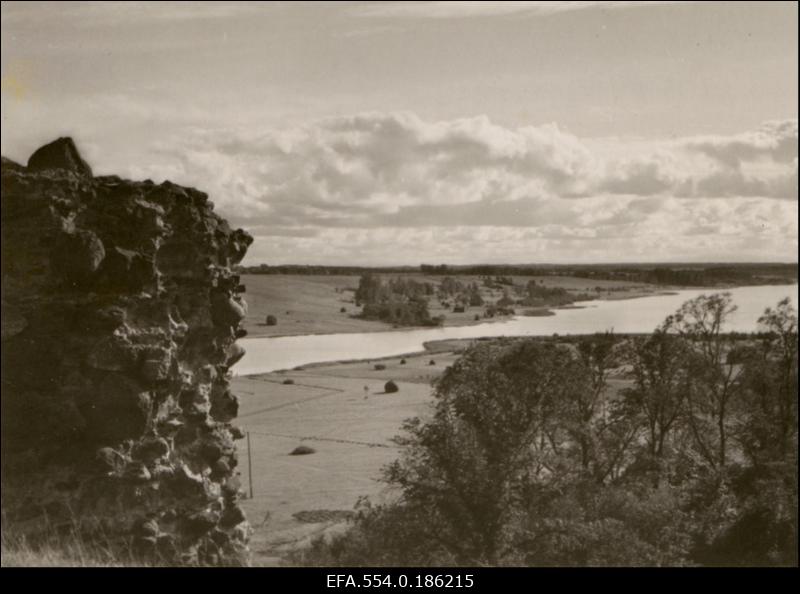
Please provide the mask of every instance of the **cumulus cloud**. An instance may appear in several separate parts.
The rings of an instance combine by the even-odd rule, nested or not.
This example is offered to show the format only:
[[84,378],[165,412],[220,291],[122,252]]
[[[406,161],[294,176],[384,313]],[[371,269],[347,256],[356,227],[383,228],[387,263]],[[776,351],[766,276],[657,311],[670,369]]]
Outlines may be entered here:
[[279,224],[315,224],[323,226],[436,225],[480,224],[488,219],[501,226],[531,225],[537,216],[559,216],[563,208],[558,202],[607,195],[630,196],[672,196],[684,198],[745,197],[797,199],[797,121],[770,122],[755,131],[727,137],[696,137],[634,146],[626,155],[625,140],[613,141],[618,145],[611,158],[555,124],[508,129],[482,117],[430,122],[410,113],[369,113],[325,119],[305,126],[260,135],[210,132],[201,132],[161,145],[162,163],[179,164],[186,180],[208,180],[216,188],[220,203],[238,217],[265,217]]
[[796,161],[798,153],[798,120],[767,121],[756,130],[730,136],[711,136],[692,139],[686,143],[688,148],[709,156],[732,169],[739,168],[745,162],[760,160],[767,160],[785,164]]
[[[269,133],[199,130],[162,140],[148,166],[129,170],[131,176],[166,179],[206,188],[222,212],[236,223],[251,229],[259,239],[249,260],[269,259],[272,248],[282,261],[334,261],[337,248],[364,262],[364,252],[383,262],[429,260],[436,254],[452,260],[483,260],[495,253],[532,261],[545,248],[549,259],[635,258],[674,259],[693,253],[707,254],[725,244],[746,259],[770,249],[771,258],[791,259],[797,240],[797,121],[769,122],[755,130],[728,136],[693,137],[665,140],[582,139],[555,124],[508,128],[481,117],[428,122],[411,113],[376,112],[330,118]],[[378,246],[390,236],[390,249]],[[517,253],[523,244],[529,257]]]

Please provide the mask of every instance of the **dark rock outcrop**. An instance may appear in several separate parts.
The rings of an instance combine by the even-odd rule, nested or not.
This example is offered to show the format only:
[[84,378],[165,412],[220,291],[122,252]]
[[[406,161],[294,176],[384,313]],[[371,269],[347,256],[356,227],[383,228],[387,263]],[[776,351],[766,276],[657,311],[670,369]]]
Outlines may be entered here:
[[241,511],[235,442],[243,433],[230,424],[238,412],[236,397],[228,390],[229,369],[245,353],[235,342],[246,308],[239,279],[231,268],[242,259],[253,238],[216,215],[206,193],[168,183],[125,181],[114,176],[94,177],[69,138],[46,145],[32,154],[27,167],[2,159],[2,444],[3,518],[30,533],[77,528],[168,561],[201,564],[243,564],[249,527]]
[[62,137],[36,150],[29,158],[27,168],[33,171],[40,171],[53,169],[70,171],[81,176],[92,177],[92,171],[89,165],[82,159],[72,138]]

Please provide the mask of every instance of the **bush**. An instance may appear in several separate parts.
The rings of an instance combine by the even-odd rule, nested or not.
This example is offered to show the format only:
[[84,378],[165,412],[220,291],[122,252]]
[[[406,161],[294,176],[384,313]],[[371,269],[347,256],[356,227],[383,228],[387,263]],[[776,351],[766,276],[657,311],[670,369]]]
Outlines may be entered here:
[[266,325],[269,326],[273,326],[277,324],[277,318],[273,315],[267,315],[266,318]]
[[507,308],[515,304],[514,300],[509,297],[505,295],[497,301],[495,305],[497,306],[498,310],[502,309]]
[[515,310],[510,307],[503,307],[492,305],[486,307],[485,313],[485,317],[503,316],[510,315],[515,315]]
[[435,360],[431,359],[429,362],[430,367],[431,366],[435,366],[436,364]]
[[405,358],[404,358],[400,360],[400,364],[403,365],[405,365],[407,362]]
[[390,380],[385,385],[385,392],[388,393],[395,393],[399,391],[399,387],[397,385],[394,381]]
[[382,364],[375,364],[374,367],[374,369],[378,371],[387,369],[386,368],[386,365]]
[[309,546],[290,553],[290,560],[298,565],[318,567],[322,566],[365,567],[393,566],[397,565],[416,567],[436,565],[441,566],[455,566],[455,558],[442,549],[430,536],[430,516],[417,508],[390,506],[376,506],[362,499],[356,507],[356,516],[353,528],[341,534],[335,534],[327,538],[321,536],[313,540]]
[[470,295],[469,300],[469,305],[473,307],[480,307],[484,305],[484,301],[482,297],[481,297],[479,293],[475,292]]

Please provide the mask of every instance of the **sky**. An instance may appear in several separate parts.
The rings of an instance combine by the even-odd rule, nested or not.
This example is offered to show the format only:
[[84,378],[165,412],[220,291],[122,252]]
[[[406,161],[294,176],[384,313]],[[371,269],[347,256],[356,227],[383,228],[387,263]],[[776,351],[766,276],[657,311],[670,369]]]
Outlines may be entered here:
[[190,185],[207,191],[221,214],[256,237],[244,264],[415,265],[421,263],[532,263],[797,261],[798,241],[798,3],[794,2],[67,2],[2,2],[2,155],[24,163],[36,147],[64,134],[72,137],[96,173]]

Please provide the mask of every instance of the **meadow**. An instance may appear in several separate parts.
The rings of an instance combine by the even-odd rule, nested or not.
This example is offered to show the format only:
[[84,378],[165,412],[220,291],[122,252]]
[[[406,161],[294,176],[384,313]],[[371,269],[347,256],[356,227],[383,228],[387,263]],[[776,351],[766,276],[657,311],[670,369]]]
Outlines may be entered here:
[[[410,417],[428,415],[432,401],[430,384],[457,356],[452,352],[406,356],[404,365],[400,364],[401,358],[314,366],[291,371],[234,378],[232,388],[241,401],[237,425],[250,434],[253,495],[250,499],[246,439],[239,442],[242,485],[248,496],[242,503],[254,529],[251,544],[255,564],[277,564],[282,557],[309,544],[313,538],[327,532],[341,530],[348,515],[362,496],[380,499],[391,495],[378,480],[381,468],[396,459],[399,449],[391,439],[399,433],[403,421]],[[399,386],[399,392],[387,394],[383,388],[390,378]],[[290,455],[299,446],[311,447],[315,453],[304,455]],[[376,365],[383,365],[386,369],[376,370]]]
[[[253,497],[249,497],[251,472],[248,467],[247,440],[238,441],[242,487],[248,495],[242,505],[252,525],[251,549],[255,565],[278,565],[290,563],[292,555],[304,550],[318,537],[328,538],[346,531],[358,501],[367,496],[374,505],[389,501],[397,494],[379,480],[382,468],[396,459],[402,450],[392,441],[401,431],[403,422],[410,417],[429,418],[434,400],[431,383],[460,356],[464,349],[481,340],[449,340],[427,344],[426,353],[364,361],[311,365],[295,370],[233,378],[232,388],[241,401],[237,425],[250,434]],[[608,380],[614,393],[631,382],[616,375]],[[384,386],[390,379],[398,385],[399,392],[386,394]],[[297,447],[313,448],[314,454],[292,455]]]
[[[243,323],[249,337],[258,337],[381,331],[392,330],[392,325],[380,321],[359,319],[360,308],[355,305],[354,293],[359,283],[359,275],[242,274],[241,279],[247,290],[245,296],[248,306],[248,313]],[[639,297],[666,290],[663,286],[627,281],[591,279],[566,276],[511,276],[515,285],[523,286],[532,279],[548,288],[562,288],[572,295],[588,295],[600,299],[622,299]],[[444,326],[464,326],[486,321],[485,319],[475,320],[475,315],[482,315],[483,307],[467,307],[464,312],[453,312],[453,307],[443,307],[439,300],[433,297],[429,299],[429,309],[431,316],[445,315]],[[488,304],[503,298],[503,290],[483,287],[480,276],[460,275],[454,278],[465,284],[476,283],[481,287],[481,296]],[[445,276],[414,273],[380,274],[385,279],[400,277],[439,285]],[[267,315],[275,316],[277,324],[266,325]],[[547,315],[547,308],[532,308],[539,310],[531,314]]]

